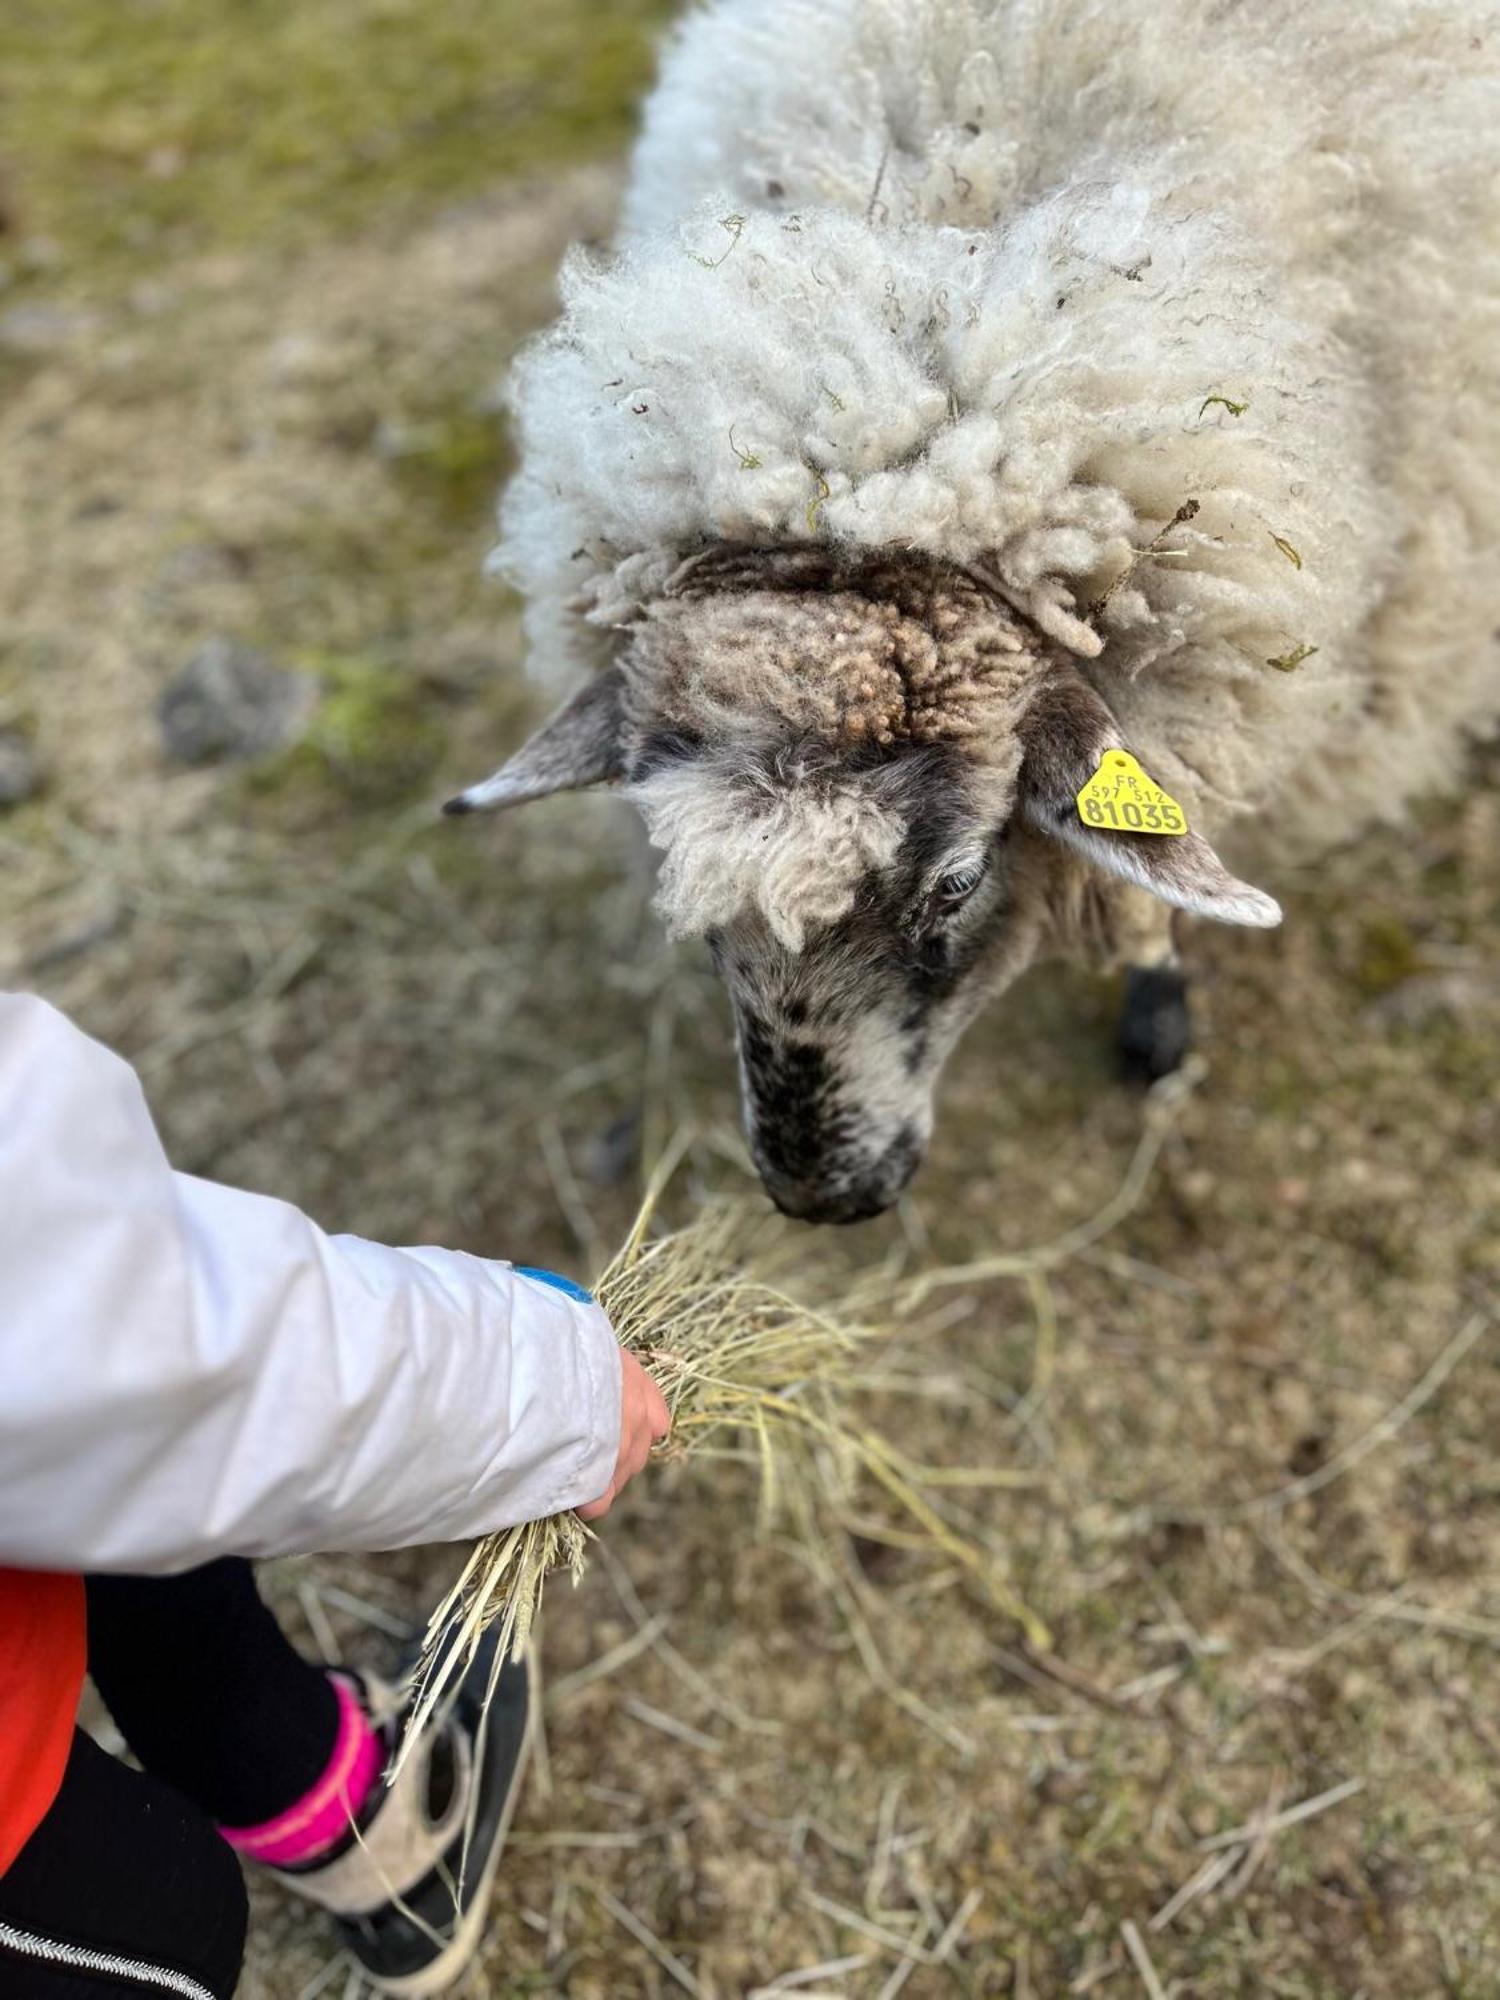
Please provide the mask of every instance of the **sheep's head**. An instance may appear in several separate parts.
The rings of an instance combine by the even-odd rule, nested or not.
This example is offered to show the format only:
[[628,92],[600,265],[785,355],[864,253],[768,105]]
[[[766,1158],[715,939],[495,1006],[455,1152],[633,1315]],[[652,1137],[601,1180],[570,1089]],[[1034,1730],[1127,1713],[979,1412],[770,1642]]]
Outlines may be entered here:
[[1205,839],[1092,832],[1077,815],[1075,795],[1121,735],[1111,711],[1074,665],[976,580],[911,559],[846,564],[806,551],[718,556],[699,565],[634,628],[618,662],[573,700],[499,773],[455,802],[458,810],[509,803],[601,780],[622,782],[663,856],[657,899],[672,932],[705,935],[734,1005],[748,1136],[767,1189],[786,1211],[810,1220],[854,1221],[890,1206],[920,1163],[932,1127],[934,1087],[946,1057],[977,1010],[1120,879],[1199,914],[1251,925],[1278,921],[1276,904],[1229,875]]

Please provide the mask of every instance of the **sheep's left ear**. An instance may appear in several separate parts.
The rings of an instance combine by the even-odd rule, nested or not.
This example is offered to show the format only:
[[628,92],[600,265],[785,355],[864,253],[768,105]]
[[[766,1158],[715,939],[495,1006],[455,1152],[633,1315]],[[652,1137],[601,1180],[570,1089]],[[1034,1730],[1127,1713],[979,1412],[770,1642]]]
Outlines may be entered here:
[[1035,827],[1084,855],[1093,864],[1193,914],[1240,926],[1273,927],[1281,922],[1282,910],[1272,897],[1233,876],[1201,833],[1168,836],[1091,828],[1080,817],[1076,798],[1109,750],[1128,748],[1108,706],[1077,673],[1063,668],[1044,684],[1021,727],[1024,751],[1020,782],[1020,808]]
[[622,776],[623,679],[617,667],[601,672],[551,716],[517,753],[493,774],[446,803],[443,811],[453,815],[505,807],[565,791],[612,781]]

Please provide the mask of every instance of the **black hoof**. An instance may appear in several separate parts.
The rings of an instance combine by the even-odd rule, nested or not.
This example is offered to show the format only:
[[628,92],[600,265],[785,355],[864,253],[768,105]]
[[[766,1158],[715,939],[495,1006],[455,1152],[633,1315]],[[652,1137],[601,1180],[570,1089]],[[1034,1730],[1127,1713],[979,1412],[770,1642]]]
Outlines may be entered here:
[[1187,977],[1175,967],[1131,968],[1127,971],[1124,1001],[1118,1028],[1118,1050],[1122,1072],[1128,1080],[1148,1085],[1179,1069],[1193,1042]]

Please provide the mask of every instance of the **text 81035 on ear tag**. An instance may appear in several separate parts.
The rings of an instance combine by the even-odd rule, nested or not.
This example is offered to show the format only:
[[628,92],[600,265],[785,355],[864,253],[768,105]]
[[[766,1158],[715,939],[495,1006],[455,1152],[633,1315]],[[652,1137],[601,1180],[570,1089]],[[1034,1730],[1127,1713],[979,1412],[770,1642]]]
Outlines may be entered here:
[[1123,749],[1105,751],[1098,768],[1077,795],[1078,816],[1087,825],[1097,830],[1180,836],[1188,831],[1186,815],[1182,807],[1145,773],[1133,755]]

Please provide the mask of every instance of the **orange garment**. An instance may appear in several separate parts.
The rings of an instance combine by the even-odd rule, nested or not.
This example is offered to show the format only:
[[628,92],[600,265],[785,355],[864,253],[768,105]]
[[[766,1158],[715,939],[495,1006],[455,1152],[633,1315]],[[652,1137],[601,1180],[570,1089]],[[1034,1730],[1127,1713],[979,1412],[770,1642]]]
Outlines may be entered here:
[[0,1875],[4,1874],[56,1798],[70,1750],[78,1703],[86,1668],[86,1609],[81,1576],[0,1568]]

